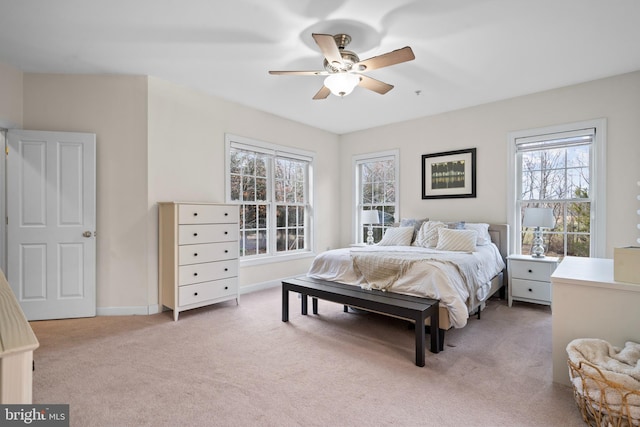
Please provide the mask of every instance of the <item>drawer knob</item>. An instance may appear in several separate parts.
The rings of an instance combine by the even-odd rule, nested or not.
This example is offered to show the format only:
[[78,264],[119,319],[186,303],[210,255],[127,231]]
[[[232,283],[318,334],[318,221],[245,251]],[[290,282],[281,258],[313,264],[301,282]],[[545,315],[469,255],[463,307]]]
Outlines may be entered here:
[[225,268],[224,271],[228,271],[228,268]]
[[532,270],[530,269],[527,271],[530,273],[532,273]]
[[194,212],[193,216],[198,216],[198,213],[196,212]]
[[198,236],[198,233],[193,233],[193,236],[196,237]]
[[532,289],[530,288],[527,290],[530,292],[532,292]]
[[198,292],[194,292],[194,296],[197,296],[198,294]]
[[194,276],[198,276],[198,273],[196,272],[193,273]]
[[228,288],[228,286],[225,286],[225,290],[229,289]]
[[198,253],[194,253],[194,257],[197,257],[198,255]]
[[227,235],[228,235],[228,231],[225,231],[224,234]]
[[226,253],[228,253],[228,250],[223,251]]
[[228,216],[229,215],[226,211],[224,214],[224,216]]

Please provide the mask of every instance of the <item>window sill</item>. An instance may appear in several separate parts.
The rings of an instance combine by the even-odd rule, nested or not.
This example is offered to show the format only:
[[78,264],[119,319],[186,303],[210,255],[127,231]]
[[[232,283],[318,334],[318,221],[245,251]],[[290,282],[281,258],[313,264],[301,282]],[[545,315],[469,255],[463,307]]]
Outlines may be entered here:
[[269,256],[258,256],[250,258],[239,258],[240,267],[270,264],[289,261],[308,258],[313,258],[317,255],[313,252],[298,252],[296,253],[283,255]]

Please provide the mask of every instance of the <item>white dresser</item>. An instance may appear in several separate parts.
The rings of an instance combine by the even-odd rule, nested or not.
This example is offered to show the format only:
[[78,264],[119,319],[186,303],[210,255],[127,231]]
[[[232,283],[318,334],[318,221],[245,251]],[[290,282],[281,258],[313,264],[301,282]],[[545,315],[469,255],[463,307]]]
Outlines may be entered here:
[[570,385],[566,347],[575,338],[597,338],[602,339],[618,347],[623,347],[626,341],[640,342],[640,284],[620,282],[614,280],[613,259],[565,257],[551,277],[553,289],[552,338],[553,376],[554,382]]
[[233,299],[239,303],[238,268],[239,245],[238,240],[238,227],[239,209],[237,205],[229,205],[206,203],[159,202],[159,264],[160,304],[173,310],[176,322],[180,312],[191,309]]

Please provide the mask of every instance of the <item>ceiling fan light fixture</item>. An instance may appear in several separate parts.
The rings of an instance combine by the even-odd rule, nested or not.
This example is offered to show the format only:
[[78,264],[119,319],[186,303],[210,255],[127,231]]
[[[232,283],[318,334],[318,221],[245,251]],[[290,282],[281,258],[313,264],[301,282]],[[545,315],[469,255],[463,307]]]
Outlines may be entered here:
[[355,74],[349,73],[336,73],[330,75],[325,79],[324,84],[331,92],[333,94],[337,96],[343,97],[351,93],[355,87],[360,83],[360,77]]

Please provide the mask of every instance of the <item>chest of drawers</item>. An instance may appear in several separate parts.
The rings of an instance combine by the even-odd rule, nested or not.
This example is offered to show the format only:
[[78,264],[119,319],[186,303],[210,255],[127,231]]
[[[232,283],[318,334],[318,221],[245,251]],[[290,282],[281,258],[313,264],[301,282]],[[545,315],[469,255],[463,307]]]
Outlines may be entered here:
[[174,312],[174,320],[178,320],[179,312],[233,299],[239,302],[238,272],[238,257],[239,253],[238,238],[238,206],[206,203],[192,203],[160,202],[159,207],[159,265],[160,303]]
[[552,297],[551,282],[550,278],[558,263],[558,258],[554,257],[534,258],[527,255],[510,255],[508,258],[508,272],[509,276],[508,295],[508,303],[511,307],[513,299],[514,300],[547,305],[551,305]]

